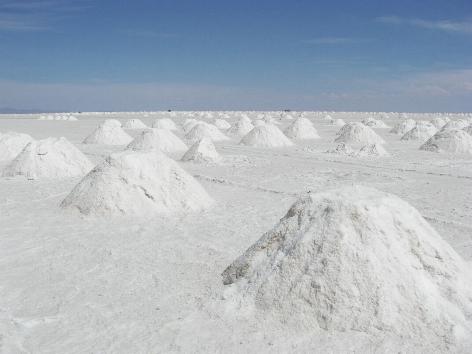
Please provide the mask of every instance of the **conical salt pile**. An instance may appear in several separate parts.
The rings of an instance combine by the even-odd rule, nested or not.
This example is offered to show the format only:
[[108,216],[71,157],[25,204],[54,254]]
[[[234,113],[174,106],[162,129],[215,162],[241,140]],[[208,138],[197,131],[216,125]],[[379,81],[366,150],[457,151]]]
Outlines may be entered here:
[[199,211],[210,207],[213,203],[212,199],[195,179],[185,171],[175,162],[159,151],[147,151],[141,152],[125,151],[110,155],[105,161],[98,165],[86,176],[82,180],[61,203],[61,207],[78,209],[82,214],[93,214],[104,215],[117,214],[139,216],[151,216],[176,212]]
[[181,160],[184,161],[202,162],[209,163],[216,163],[221,162],[222,158],[218,152],[217,152],[215,147],[211,140],[207,138],[204,138],[199,141],[193,144],[189,149],[184,155]]
[[126,129],[145,129],[148,127],[139,119],[129,119],[123,124],[123,128]]
[[389,132],[395,134],[404,136],[403,135],[412,129],[416,126],[416,121],[412,119],[408,119],[399,123],[393,127]]
[[[248,312],[253,308],[261,314],[293,328],[307,328],[311,334],[335,340],[341,331],[344,337],[352,333],[353,338],[359,338],[360,333],[378,342],[383,340],[396,342],[392,352],[463,352],[459,349],[470,348],[472,333],[472,278],[469,267],[455,251],[428,223],[415,208],[396,196],[365,187],[351,187],[317,194],[311,194],[297,201],[276,226],[265,234],[223,272],[223,284],[234,284],[227,288],[227,299]],[[352,342],[348,342],[344,352],[352,351]]]
[[26,134],[19,133],[13,132],[9,132],[0,135],[0,161],[9,161],[15,158],[24,148],[29,142],[33,141],[33,139],[30,135]]
[[345,143],[340,143],[333,149],[329,149],[331,150],[326,151],[326,153],[341,155],[350,156],[354,156],[355,152],[350,146]]
[[245,118],[243,117],[238,120],[238,121],[234,123],[227,133],[230,135],[235,136],[241,137],[245,135],[251,131],[254,127],[249,118]]
[[418,122],[415,127],[406,133],[401,137],[401,140],[418,140],[422,142],[426,141],[438,131],[431,123],[427,122]]
[[467,120],[463,119],[458,119],[460,120],[451,120],[444,125],[441,129],[444,130],[453,130],[466,128],[470,124]]
[[3,170],[3,176],[11,176],[22,175],[29,179],[44,178],[56,178],[84,176],[93,166],[86,156],[65,138],[48,138],[43,140],[33,141],[27,144],[14,160]]
[[231,124],[225,120],[223,119],[215,119],[214,124],[217,128],[224,131],[229,129],[230,127],[231,129]]
[[358,151],[356,155],[359,157],[378,157],[389,156],[389,154],[381,144],[376,143],[374,144],[369,144],[364,146]]
[[420,148],[422,150],[438,152],[447,152],[461,154],[472,154],[472,136],[463,130],[455,129],[446,129],[438,132],[425,142]]
[[142,150],[160,150],[166,153],[178,153],[186,151],[187,147],[185,143],[168,129],[160,129],[155,128],[151,129],[146,129],[133,140],[127,147],[128,150],[133,150],[137,151]]
[[294,139],[318,139],[319,137],[318,133],[313,124],[309,120],[305,118],[299,117],[293,123],[288,126],[284,132],[287,137]]
[[337,134],[335,142],[355,143],[366,144],[372,144],[377,143],[382,144],[386,142],[383,139],[369,127],[359,122],[351,122],[353,123],[348,123],[341,128]]
[[177,126],[174,122],[174,121],[168,118],[163,118],[159,119],[156,119],[151,127],[161,129],[174,130],[174,131],[178,130]]
[[200,122],[194,126],[185,136],[186,139],[192,142],[198,141],[204,138],[208,138],[213,141],[220,141],[229,140],[229,138],[225,135],[214,125],[203,122]]
[[240,144],[249,146],[258,147],[266,147],[270,148],[277,147],[283,147],[290,146],[294,145],[292,141],[284,135],[282,131],[276,126],[271,124],[265,124],[263,125],[257,126],[242,138]]
[[115,145],[125,145],[130,143],[134,139],[121,128],[121,124],[118,120],[110,119],[104,122],[90,135],[84,139],[83,144],[92,144]]
[[436,117],[432,119],[431,118],[430,123],[434,126],[439,130],[443,128],[446,125],[447,121],[440,117]]
[[371,117],[368,118],[363,120],[362,123],[372,128],[382,129],[386,129],[391,128],[381,120],[378,120]]

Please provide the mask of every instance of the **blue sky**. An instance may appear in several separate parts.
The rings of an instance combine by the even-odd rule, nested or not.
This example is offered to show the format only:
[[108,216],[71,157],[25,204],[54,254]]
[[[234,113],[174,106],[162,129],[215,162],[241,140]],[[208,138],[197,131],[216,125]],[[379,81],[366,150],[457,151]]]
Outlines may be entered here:
[[472,0],[385,1],[374,0],[288,1],[243,0],[235,1],[84,0],[0,0],[0,107],[46,110],[138,110],[171,109],[281,109],[417,111],[472,111]]

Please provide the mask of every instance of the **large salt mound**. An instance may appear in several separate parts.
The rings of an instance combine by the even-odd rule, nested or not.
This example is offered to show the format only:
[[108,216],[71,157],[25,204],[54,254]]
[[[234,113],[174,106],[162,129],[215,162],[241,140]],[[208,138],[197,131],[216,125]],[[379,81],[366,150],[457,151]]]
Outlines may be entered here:
[[274,125],[270,124],[265,124],[263,125],[257,126],[242,138],[240,144],[256,147],[281,147],[290,146],[294,145],[292,141],[284,135],[280,129]]
[[174,121],[168,118],[163,118],[159,119],[156,119],[153,124],[152,127],[154,128],[172,130],[179,130],[174,122]]
[[229,135],[242,137],[243,136],[250,132],[254,127],[249,118],[245,117],[241,117],[238,121],[233,124],[231,128],[227,132]]
[[185,138],[192,142],[198,141],[204,138],[208,138],[214,141],[220,141],[229,140],[229,138],[225,135],[214,125],[203,122],[200,122],[194,126],[185,136]]
[[418,140],[422,142],[426,141],[428,139],[435,134],[438,130],[431,123],[427,122],[418,122],[415,127],[404,134],[401,138],[401,140]]
[[366,119],[365,119],[361,122],[367,126],[372,127],[370,128],[386,129],[391,128],[381,120],[379,120],[375,119],[371,117]]
[[3,170],[3,176],[12,176],[21,175],[30,179],[43,178],[57,178],[81,176],[85,175],[93,166],[86,156],[65,138],[48,138],[43,140],[33,141],[27,144],[14,160]]
[[335,140],[335,142],[355,143],[366,144],[372,144],[377,143],[382,144],[386,142],[383,139],[369,127],[359,122],[352,122],[344,125],[339,131]]
[[121,124],[118,120],[110,119],[104,122],[90,135],[84,139],[83,144],[92,144],[115,145],[125,145],[130,143],[134,139],[121,128]]
[[470,123],[466,120],[465,119],[461,119],[459,120],[452,120],[446,123],[442,128],[442,130],[447,130],[452,129],[450,130],[461,129],[466,128]]
[[407,119],[403,121],[394,126],[390,131],[390,133],[391,133],[404,136],[403,135],[412,129],[416,126],[416,121],[412,119]]
[[350,187],[338,190],[306,196],[295,203],[278,225],[264,235],[222,273],[224,284],[233,284],[228,291],[231,300],[253,306],[264,314],[280,319],[285,325],[306,328],[323,336],[322,330],[372,334],[375,338],[395,339],[401,345],[422,348],[434,348],[435,352],[455,352],[453,348],[467,348],[463,341],[470,341],[472,334],[472,282],[469,267],[424,219],[418,211],[406,202],[393,195],[362,187]]
[[101,215],[120,214],[138,216],[150,216],[175,212],[198,211],[208,208],[213,204],[213,200],[196,180],[172,160],[159,151],[147,151],[143,152],[125,151],[111,155],[98,165],[86,176],[82,180],[61,203],[61,207],[78,209],[82,214],[97,214]]
[[128,150],[133,150],[137,151],[142,150],[160,150],[166,153],[177,153],[186,151],[187,147],[185,143],[168,129],[158,129],[155,128],[151,129],[146,129],[133,140],[127,147]]
[[455,129],[449,129],[445,130],[442,130],[435,134],[420,147],[421,150],[424,150],[438,152],[447,152],[463,154],[472,154],[472,137],[468,133],[463,130]]
[[184,161],[219,163],[222,159],[211,140],[207,138],[204,138],[199,141],[193,144],[190,148],[184,155],[181,160]]
[[123,124],[123,128],[128,129],[145,129],[148,127],[139,119],[129,119]]
[[13,132],[9,132],[0,135],[0,161],[9,161],[15,158],[23,149],[29,142],[33,141],[33,139],[30,135],[26,134],[19,133]]
[[374,144],[369,144],[362,147],[360,149],[356,154],[356,156],[361,157],[376,157],[389,156],[389,154],[382,145],[376,143]]
[[286,136],[290,138],[297,139],[318,139],[319,137],[318,133],[313,124],[309,120],[305,118],[299,117],[293,123],[288,126],[284,132]]

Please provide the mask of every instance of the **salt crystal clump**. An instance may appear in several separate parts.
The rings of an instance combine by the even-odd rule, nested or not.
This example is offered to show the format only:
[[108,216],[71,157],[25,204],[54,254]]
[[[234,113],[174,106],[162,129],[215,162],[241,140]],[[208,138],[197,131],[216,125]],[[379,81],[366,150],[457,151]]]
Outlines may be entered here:
[[352,122],[344,125],[339,131],[335,140],[335,142],[355,143],[366,144],[372,144],[377,143],[382,144],[386,142],[383,139],[369,127],[359,122]]
[[460,120],[451,120],[445,124],[442,128],[442,130],[446,130],[451,129],[453,130],[466,128],[470,124],[467,120],[463,119],[458,119]]
[[152,129],[146,129],[133,140],[127,147],[128,150],[133,150],[137,151],[142,150],[158,150],[162,151],[166,153],[177,153],[186,151],[187,147],[185,143],[168,129],[160,129],[154,128]]
[[369,144],[362,147],[356,154],[359,157],[378,157],[389,156],[389,154],[381,144],[375,143],[373,144]]
[[246,118],[242,117],[237,121],[236,121],[228,131],[227,133],[230,135],[235,136],[241,137],[245,135],[251,131],[254,127],[249,118]]
[[438,132],[425,142],[420,148],[422,150],[438,152],[447,152],[461,154],[472,154],[472,136],[463,130],[455,129],[446,129]]
[[166,118],[162,118],[160,119],[156,119],[153,123],[152,127],[155,128],[161,129],[174,130],[174,131],[178,130],[177,126],[172,119]]
[[79,182],[60,205],[65,208],[74,208],[85,214],[111,215],[116,214],[138,216],[152,216],[177,212],[200,211],[210,207],[213,203],[212,199],[195,179],[185,171],[175,162],[159,151],[125,151],[110,155]]
[[228,286],[226,300],[234,302],[231,306],[247,306],[272,319],[277,319],[294,328],[307,328],[313,333],[327,334],[344,333],[369,334],[378,341],[394,339],[395,343],[421,349],[415,352],[457,352],[456,348],[470,348],[472,333],[472,282],[470,268],[447,242],[443,240],[414,207],[394,195],[363,187],[349,187],[310,195],[298,200],[276,226],[265,234],[223,272],[223,282]]
[[223,130],[229,130],[227,129],[231,128],[231,124],[225,120],[223,119],[215,119],[214,124],[218,129]]
[[203,138],[192,145],[189,149],[184,155],[181,160],[184,161],[188,161],[210,163],[218,163],[223,159],[217,151],[215,147],[211,140],[207,138]]
[[198,141],[206,137],[214,141],[220,141],[229,140],[229,138],[225,135],[214,125],[203,122],[200,122],[194,126],[185,136],[185,138],[192,142]]
[[90,135],[82,142],[85,144],[92,144],[115,145],[125,145],[130,143],[134,139],[121,128],[121,124],[118,120],[110,119],[104,122]]
[[24,176],[30,179],[43,178],[58,178],[82,176],[89,172],[93,166],[85,155],[66,139],[62,138],[50,138],[29,142],[18,155],[3,171],[3,176],[11,177],[19,175]]
[[418,140],[422,142],[426,141],[438,131],[431,123],[427,122],[418,122],[415,127],[406,133],[401,137],[401,140]]
[[417,123],[416,122],[415,120],[411,119],[407,119],[403,121],[394,126],[389,132],[395,134],[404,136],[403,135],[415,127]]
[[371,117],[368,118],[363,120],[362,123],[372,128],[385,129],[391,128],[381,120],[378,120]]
[[311,121],[305,118],[299,117],[293,123],[288,126],[284,132],[286,136],[290,138],[297,139],[318,139],[319,137],[317,131],[311,122]]
[[24,148],[29,142],[33,141],[33,139],[30,135],[26,134],[19,133],[13,132],[9,132],[0,135],[0,161],[9,161],[15,158]]
[[145,129],[148,127],[139,119],[129,119],[123,124],[123,128],[128,129]]
[[271,124],[266,124],[259,126],[257,126],[242,138],[240,144],[256,147],[266,147],[270,148],[277,147],[283,147],[290,146],[294,145],[292,141],[284,135],[282,131],[276,126]]
[[339,143],[335,148],[330,150],[326,151],[326,153],[342,155],[349,156],[353,156],[355,153],[355,151],[348,145],[344,143]]

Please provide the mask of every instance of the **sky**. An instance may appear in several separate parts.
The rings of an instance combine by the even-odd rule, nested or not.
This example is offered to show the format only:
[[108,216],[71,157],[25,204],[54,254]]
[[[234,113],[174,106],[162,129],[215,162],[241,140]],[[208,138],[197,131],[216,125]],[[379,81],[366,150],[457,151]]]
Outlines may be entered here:
[[360,111],[458,112],[472,111],[472,0],[381,1],[377,0],[286,0],[195,0],[191,1],[175,0],[0,0],[0,109],[48,111],[126,111],[171,109],[178,110],[274,110],[278,109]]

